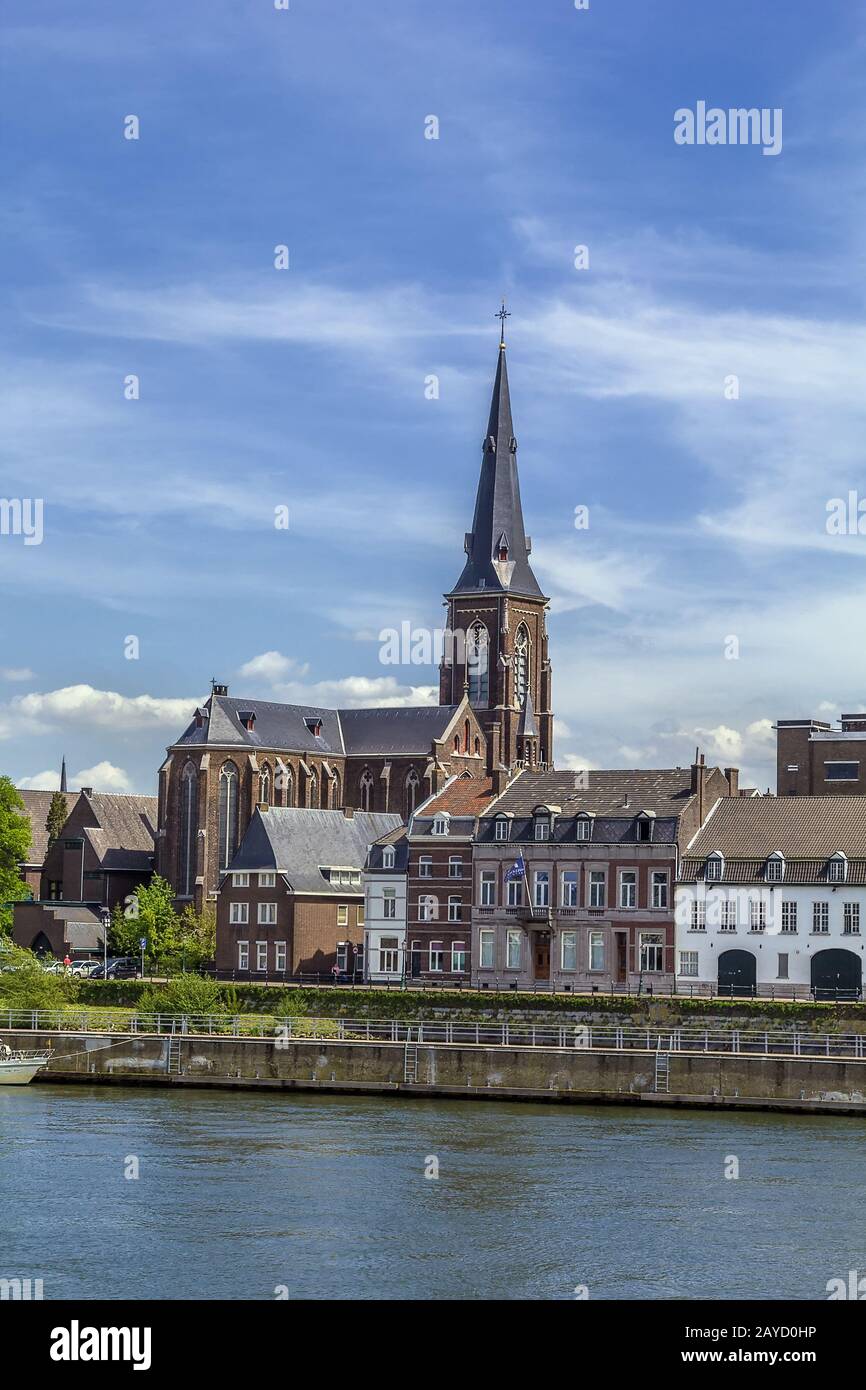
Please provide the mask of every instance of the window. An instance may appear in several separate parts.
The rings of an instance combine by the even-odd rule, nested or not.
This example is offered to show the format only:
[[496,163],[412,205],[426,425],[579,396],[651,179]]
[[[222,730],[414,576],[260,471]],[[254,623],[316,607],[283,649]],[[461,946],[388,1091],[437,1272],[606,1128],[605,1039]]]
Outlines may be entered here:
[[258,874],[258,883],[260,888],[271,888],[276,886],[276,874],[273,872],[266,872]]
[[337,927],[348,927],[349,909],[349,904],[338,904],[337,909]]
[[573,971],[577,969],[577,933],[573,931],[566,931],[561,934],[561,968],[565,971]]
[[534,829],[534,837],[536,841],[547,841],[550,837],[550,818],[540,816],[535,818]]
[[522,933],[518,930],[509,930],[507,933],[506,948],[506,967],[509,969],[519,969],[521,964]]
[[238,969],[246,972],[249,968],[249,941],[238,941]]
[[592,825],[592,821],[590,817],[586,816],[578,816],[576,823],[576,839],[579,841],[588,841],[591,839]]
[[749,904],[750,930],[754,932],[761,932],[765,930],[766,924],[766,906],[763,900],[752,898]]
[[250,878],[249,873],[245,872],[243,873],[236,873],[232,874],[232,885],[235,887],[249,887]]
[[857,781],[859,777],[859,762],[825,761],[825,781]]
[[785,862],[781,855],[775,854],[768,859],[765,868],[765,877],[767,881],[774,882],[781,882],[784,877]]
[[620,872],[620,908],[637,908],[637,872],[633,870]]
[[429,968],[431,972],[440,973],[444,971],[444,950],[442,942],[431,942],[429,950]]
[[450,896],[448,899],[448,920],[452,922],[458,922],[462,920],[462,899],[458,896]]
[[796,933],[797,929],[797,911],[798,905],[796,901],[782,901],[782,912],[781,929],[782,933]]
[[461,878],[463,874],[463,861],[461,857],[457,856],[450,856],[448,863],[448,876],[452,878]]
[[262,770],[259,777],[259,795],[258,799],[261,804],[270,805],[270,793],[271,779],[269,770],[266,765]]
[[396,889],[392,888],[383,888],[383,906],[382,915],[384,919],[396,920]]
[[234,763],[229,760],[221,769],[219,787],[219,868],[227,868],[237,848],[238,806],[238,770]]
[[643,842],[650,841],[652,837],[652,820],[650,817],[641,815],[636,819],[636,837],[638,841]]
[[428,856],[421,856],[419,859],[419,877],[432,877],[432,857]]
[[395,864],[395,852],[394,848],[389,846],[383,850],[383,869],[393,869]]
[[267,958],[268,946],[266,941],[256,941],[256,970],[259,972],[267,972]]
[[705,863],[705,879],[708,881],[719,881],[722,879],[724,870],[724,860],[720,854],[714,853],[708,857]]
[[246,902],[232,902],[230,905],[230,925],[246,925],[249,920],[249,904]]
[[652,872],[652,908],[657,909],[667,909],[669,900],[669,889],[668,872],[664,870],[658,870]]
[[567,870],[562,873],[561,888],[561,903],[562,907],[574,908],[578,906],[578,870]]
[[393,974],[399,972],[399,939],[395,937],[382,937],[380,941],[379,956],[379,965],[380,971]]
[[514,677],[514,691],[515,701],[518,709],[523,707],[529,684],[529,641],[528,632],[525,625],[521,624],[516,634],[512,662]]
[[469,688],[468,692],[470,703],[474,706],[487,704],[489,696],[489,636],[487,628],[481,622],[476,622],[469,630],[466,647],[466,674]]
[[451,947],[451,973],[465,973],[467,960],[467,955],[465,943],[454,941]]
[[179,880],[180,892],[183,896],[192,896],[196,870],[197,848],[197,773],[194,764],[188,762],[184,768],[181,781],[181,807]]
[[279,941],[275,943],[275,970],[280,973],[285,973],[287,965],[287,943],[284,941]]
[[495,933],[491,930],[483,930],[479,932],[479,964],[481,968],[492,969],[494,965]]
[[405,818],[407,821],[414,812],[417,802],[419,783],[419,778],[416,770],[413,767],[407,774],[405,782]]
[[698,974],[698,967],[699,953],[694,950],[681,950],[679,954],[679,972],[680,977],[697,978]]
[[361,809],[365,811],[371,811],[373,807],[374,784],[372,776],[368,769],[365,769],[361,776],[359,785],[360,793]]
[[438,915],[438,906],[437,899],[432,895],[427,895],[419,897],[419,921],[432,921],[436,919]]
[[604,934],[600,932],[589,932],[589,969],[593,971],[602,971],[605,966],[605,955]]
[[737,905],[734,899],[723,900],[720,905],[720,920],[719,929],[722,931],[736,931],[737,927]]
[[860,906],[859,902],[845,902],[843,909],[843,933],[847,935],[856,935],[860,933]]
[[481,872],[480,881],[480,905],[484,907],[491,907],[495,905],[496,889],[496,870],[485,870]]
[[641,972],[657,973],[663,971],[664,940],[661,933],[640,933],[640,968]]
[[825,901],[813,901],[812,928],[813,933],[823,934],[829,932],[829,904]]
[[509,821],[503,817],[497,819],[494,823],[494,836],[496,840],[501,841],[509,840]]
[[336,964],[339,972],[343,974],[348,973],[348,943],[344,942],[339,942],[336,948]]
[[602,909],[606,906],[606,883],[604,870],[591,870],[589,876],[589,908]]
[[777,959],[778,963],[777,972],[777,978],[781,980],[787,980],[789,977],[789,957],[787,953],[779,953]]
[[258,905],[258,924],[263,925],[274,925],[277,921],[277,904],[274,902],[265,902]]
[[827,877],[829,882],[844,882],[846,878],[847,865],[847,861],[843,855],[836,854],[832,857],[828,863]]
[[449,832],[449,816],[442,814],[434,816],[432,828],[432,834],[440,836],[447,836]]
[[690,929],[693,931],[706,931],[706,905],[704,901],[700,900],[693,900],[691,904],[691,920]]
[[513,908],[523,906],[523,879],[512,879],[507,881],[507,906]]
[[537,870],[534,874],[534,907],[549,907],[549,871],[545,870]]
[[362,903],[356,906],[356,922],[357,926],[362,927],[365,925],[365,907]]

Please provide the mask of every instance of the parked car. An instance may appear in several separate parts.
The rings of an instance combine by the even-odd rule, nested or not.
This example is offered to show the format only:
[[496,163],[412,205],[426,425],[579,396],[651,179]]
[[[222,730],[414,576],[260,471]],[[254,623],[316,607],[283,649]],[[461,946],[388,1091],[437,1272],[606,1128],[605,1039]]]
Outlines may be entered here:
[[93,960],[82,961],[74,962],[71,967],[71,973],[80,978],[88,978],[92,976],[96,970],[102,968],[101,962]]
[[138,978],[141,972],[139,961],[134,957],[126,957],[110,960],[107,969],[99,963],[90,974],[89,979],[113,979]]

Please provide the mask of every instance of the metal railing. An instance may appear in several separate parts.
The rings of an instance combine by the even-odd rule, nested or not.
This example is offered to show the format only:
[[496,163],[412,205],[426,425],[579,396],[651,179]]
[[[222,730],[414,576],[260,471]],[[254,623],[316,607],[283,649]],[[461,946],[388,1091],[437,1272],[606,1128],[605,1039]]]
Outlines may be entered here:
[[0,1011],[0,1030],[84,1032],[96,1033],[216,1036],[273,1040],[278,1046],[313,1038],[334,1041],[516,1047],[680,1053],[722,1053],[746,1056],[798,1056],[866,1060],[866,1033],[819,1033],[800,1030],[700,1027],[642,1028],[609,1024],[431,1020],[421,1021],[265,1016],[260,1017],[223,1014],[115,1014],[71,1009],[66,1011],[28,1010]]

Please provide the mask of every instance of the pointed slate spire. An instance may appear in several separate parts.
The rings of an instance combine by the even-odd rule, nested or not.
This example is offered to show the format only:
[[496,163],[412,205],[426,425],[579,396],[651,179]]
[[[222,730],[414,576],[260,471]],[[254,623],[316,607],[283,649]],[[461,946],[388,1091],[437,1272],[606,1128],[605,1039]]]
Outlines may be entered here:
[[517,732],[519,737],[538,737],[538,729],[535,717],[533,704],[530,692],[527,690],[524,700]]
[[530,548],[524,531],[504,338],[500,344],[492,398],[476,500],[472,531],[465,536],[466,565],[452,593],[487,589],[535,597],[544,597],[529,563]]
[[60,778],[60,791],[65,794],[68,790],[67,785],[67,775],[66,771],[65,754],[62,759]]

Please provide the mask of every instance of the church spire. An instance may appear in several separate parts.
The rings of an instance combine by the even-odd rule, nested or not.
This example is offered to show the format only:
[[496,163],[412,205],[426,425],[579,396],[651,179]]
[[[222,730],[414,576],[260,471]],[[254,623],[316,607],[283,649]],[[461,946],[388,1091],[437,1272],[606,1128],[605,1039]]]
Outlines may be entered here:
[[516,454],[517,445],[513,427],[504,335],[506,318],[510,316],[504,304],[497,315],[501,324],[499,351],[476,500],[472,531],[466,535],[464,545],[468,561],[452,593],[485,589],[534,597],[544,597],[529,563],[530,543],[524,532]]
[[60,776],[60,790],[63,794],[67,792],[67,775],[66,770],[65,755],[63,755],[62,760]]

